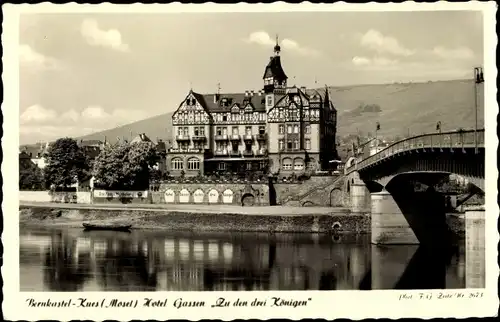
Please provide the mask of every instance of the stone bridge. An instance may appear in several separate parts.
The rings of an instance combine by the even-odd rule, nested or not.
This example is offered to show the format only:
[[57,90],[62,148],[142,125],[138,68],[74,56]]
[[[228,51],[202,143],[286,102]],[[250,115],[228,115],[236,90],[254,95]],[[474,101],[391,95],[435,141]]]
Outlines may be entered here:
[[[372,212],[372,244],[416,244],[439,245],[453,237],[446,223],[445,195],[435,191],[435,185],[451,174],[456,174],[465,178],[474,188],[472,194],[484,192],[485,186],[485,164],[484,129],[476,131],[460,131],[420,135],[397,142],[381,151],[362,160],[352,160],[346,165],[343,189],[349,196],[350,207],[353,212]],[[424,191],[417,191],[416,184],[425,187]]]

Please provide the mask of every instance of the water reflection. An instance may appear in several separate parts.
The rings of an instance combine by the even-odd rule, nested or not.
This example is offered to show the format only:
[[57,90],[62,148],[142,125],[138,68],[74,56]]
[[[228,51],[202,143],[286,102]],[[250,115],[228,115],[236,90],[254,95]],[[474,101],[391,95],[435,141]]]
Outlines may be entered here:
[[20,237],[21,291],[200,291],[303,290],[348,290],[397,289],[464,288],[465,284],[464,254],[463,247],[445,253],[429,251],[417,246],[371,246],[367,238],[349,238],[338,241],[327,235],[295,234],[208,233],[201,234],[187,233],[145,232],[135,231],[131,233],[109,232],[85,232],[81,230],[29,230],[23,229]]

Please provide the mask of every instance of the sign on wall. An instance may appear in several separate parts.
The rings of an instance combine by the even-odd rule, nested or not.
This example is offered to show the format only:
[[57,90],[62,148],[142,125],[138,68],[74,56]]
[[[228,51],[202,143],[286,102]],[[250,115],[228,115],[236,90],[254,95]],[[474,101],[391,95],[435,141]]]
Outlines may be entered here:
[[167,203],[173,203],[175,200],[175,193],[172,189],[168,189],[167,191],[166,189],[164,196],[166,204]]
[[93,195],[94,197],[99,198],[147,198],[148,193],[147,189],[146,191],[120,191],[98,190],[94,190]]
[[209,203],[218,203],[219,194],[217,190],[213,189],[209,191],[208,195],[208,199]]
[[204,198],[204,192],[200,189],[199,189],[195,191],[193,195],[194,203],[202,203]]
[[223,193],[223,203],[232,203],[233,201],[233,191],[229,189],[226,189]]
[[183,189],[180,191],[179,198],[179,202],[182,203],[187,203],[189,202],[190,194],[188,190],[187,189]]

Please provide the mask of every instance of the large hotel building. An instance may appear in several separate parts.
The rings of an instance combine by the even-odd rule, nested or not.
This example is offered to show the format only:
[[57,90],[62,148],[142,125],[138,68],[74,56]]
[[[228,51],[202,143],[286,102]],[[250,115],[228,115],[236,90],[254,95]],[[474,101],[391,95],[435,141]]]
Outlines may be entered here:
[[172,148],[168,151],[167,160],[168,171],[173,177],[183,173],[187,176],[206,175],[217,173],[277,173],[281,176],[299,175],[308,170],[328,170],[332,160],[337,159],[336,142],[336,131],[337,113],[329,95],[328,88],[320,89],[307,89],[303,87],[287,86],[287,77],[281,65],[280,46],[276,44],[273,55],[265,68],[262,90],[235,94],[200,94],[191,90],[172,117],[173,133]]

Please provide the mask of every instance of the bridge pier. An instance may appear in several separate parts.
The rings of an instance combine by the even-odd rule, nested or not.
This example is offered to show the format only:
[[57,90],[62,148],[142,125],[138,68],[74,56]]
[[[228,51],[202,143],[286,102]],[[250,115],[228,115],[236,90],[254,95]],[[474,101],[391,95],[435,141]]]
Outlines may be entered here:
[[466,240],[466,251],[465,258],[466,256],[465,273],[466,273],[465,284],[466,288],[485,288],[485,211],[484,207],[478,207],[465,211],[465,218]]
[[396,202],[391,194],[385,190],[371,194],[371,240],[372,244],[420,244],[410,225]]
[[356,182],[351,185],[350,190],[351,211],[354,213],[359,213],[368,212],[370,209],[370,193],[366,186],[363,182]]

